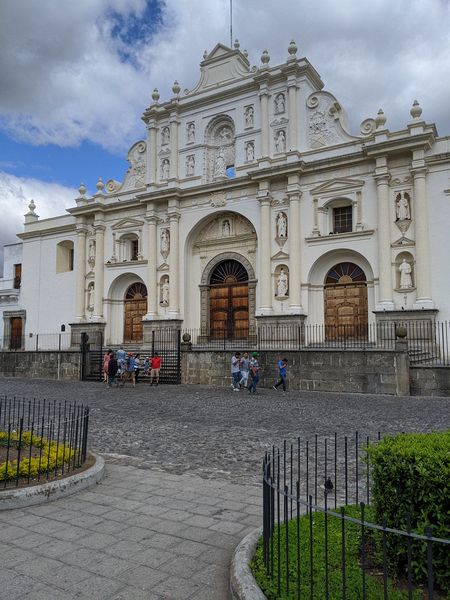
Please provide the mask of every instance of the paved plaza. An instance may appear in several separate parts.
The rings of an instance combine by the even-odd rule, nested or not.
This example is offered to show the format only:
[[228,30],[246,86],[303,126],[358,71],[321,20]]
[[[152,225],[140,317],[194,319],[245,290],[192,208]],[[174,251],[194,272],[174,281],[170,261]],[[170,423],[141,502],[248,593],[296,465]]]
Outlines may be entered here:
[[364,435],[414,430],[423,431],[443,429],[450,423],[450,404],[448,399],[293,392],[284,393],[262,389],[259,396],[197,386],[162,386],[150,388],[145,382],[135,388],[107,389],[105,384],[3,379],[1,389],[2,395],[84,402],[91,407],[90,448],[107,459],[107,476],[95,488],[43,506],[0,512],[0,541],[2,545],[0,579],[0,598],[37,600],[96,599],[127,600],[228,599],[228,568],[234,548],[247,533],[260,525],[260,476],[262,457],[271,444],[319,434],[331,437],[334,431],[350,436],[357,429]]

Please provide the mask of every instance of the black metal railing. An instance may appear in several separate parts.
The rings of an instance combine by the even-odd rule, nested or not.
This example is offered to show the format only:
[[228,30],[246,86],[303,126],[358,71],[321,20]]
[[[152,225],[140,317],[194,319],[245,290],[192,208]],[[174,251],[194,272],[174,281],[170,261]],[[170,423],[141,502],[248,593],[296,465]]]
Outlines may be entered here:
[[[434,571],[434,557],[436,553],[442,555],[450,549],[450,540],[434,537],[431,527],[425,528],[423,534],[388,527],[385,521],[379,523],[372,521],[370,467],[367,448],[381,439],[379,434],[364,436],[357,432],[349,437],[321,437],[317,435],[311,440],[297,439],[294,444],[284,443],[281,449],[273,446],[263,459],[263,511],[262,566],[268,590],[264,590],[268,598],[317,598],[354,599],[425,598],[429,600],[445,597],[435,584]],[[405,564],[404,577],[392,574],[388,554],[394,540],[397,546],[400,539],[404,548]],[[348,558],[348,546],[357,546],[355,566]]]
[[394,350],[399,339],[405,340],[412,365],[450,366],[450,322],[434,322],[430,320],[416,321],[398,321],[394,322],[382,322],[363,325],[288,324],[264,324],[246,328],[224,329],[183,329],[183,339],[188,342],[193,350],[209,349],[214,350],[313,350],[317,349],[360,350]]
[[0,487],[19,486],[51,480],[79,468],[86,462],[87,452],[89,417],[89,407],[81,404],[32,399],[32,400],[9,398],[5,397],[0,398]]

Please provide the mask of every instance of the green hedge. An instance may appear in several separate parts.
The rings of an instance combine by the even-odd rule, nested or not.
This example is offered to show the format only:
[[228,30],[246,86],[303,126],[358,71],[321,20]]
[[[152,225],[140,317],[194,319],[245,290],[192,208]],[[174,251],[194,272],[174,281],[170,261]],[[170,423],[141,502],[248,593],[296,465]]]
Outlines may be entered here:
[[[377,522],[381,523],[384,517],[388,527],[407,530],[409,514],[410,526],[415,533],[425,534],[425,527],[430,527],[433,537],[450,539],[450,431],[438,433],[416,434],[402,434],[386,437],[376,445],[369,447],[369,458],[372,475],[372,504]],[[433,547],[433,562],[434,578],[441,589],[450,593],[450,546],[436,543]],[[388,554],[391,566],[399,575],[404,576],[407,572],[406,541],[391,535]],[[416,581],[425,581],[427,576],[427,542],[415,542],[412,551],[414,577]]]

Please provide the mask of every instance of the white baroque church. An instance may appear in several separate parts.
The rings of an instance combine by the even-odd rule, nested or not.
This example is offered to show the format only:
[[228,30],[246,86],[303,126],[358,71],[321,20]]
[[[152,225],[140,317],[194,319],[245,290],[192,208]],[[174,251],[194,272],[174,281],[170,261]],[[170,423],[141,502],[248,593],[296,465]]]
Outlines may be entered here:
[[207,338],[247,333],[262,323],[325,324],[331,333],[336,326],[354,327],[354,335],[361,335],[372,322],[402,318],[450,320],[450,137],[439,137],[434,124],[425,123],[417,100],[405,114],[405,129],[390,132],[383,111],[363,122],[359,134],[350,133],[343,107],[325,87],[317,71],[306,58],[298,58],[296,43],[290,42],[286,63],[271,67],[268,51],[262,53],[260,67],[253,67],[237,41],[232,48],[219,44],[202,58],[198,85],[183,92],[175,80],[172,97],[163,103],[155,88],[150,106],[142,113],[147,134],[128,151],[129,168],[122,182],[98,180],[96,193],[89,198],[82,183],[73,207],[62,216],[40,220],[31,201],[20,243],[6,248],[5,272],[0,291],[6,345],[40,332],[56,332],[64,325],[74,333],[103,330],[106,344],[144,343],[146,332],[163,327],[197,329]]

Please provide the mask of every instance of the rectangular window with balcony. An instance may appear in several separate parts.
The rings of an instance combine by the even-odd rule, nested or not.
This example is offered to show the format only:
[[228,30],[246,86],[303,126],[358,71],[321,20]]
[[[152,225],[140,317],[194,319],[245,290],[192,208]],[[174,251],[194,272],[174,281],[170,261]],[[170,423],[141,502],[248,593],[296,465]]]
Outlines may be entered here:
[[13,285],[14,289],[20,289],[21,285],[21,277],[22,265],[20,264],[15,264],[14,267],[14,281]]
[[333,233],[337,233],[352,232],[352,206],[345,206],[343,207],[337,207],[333,209]]

